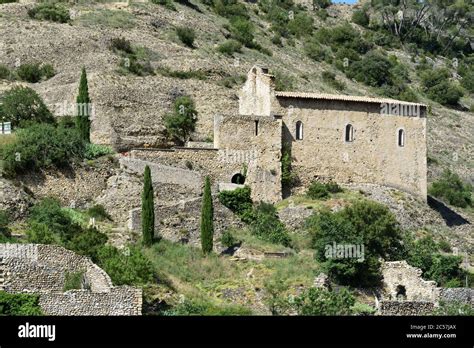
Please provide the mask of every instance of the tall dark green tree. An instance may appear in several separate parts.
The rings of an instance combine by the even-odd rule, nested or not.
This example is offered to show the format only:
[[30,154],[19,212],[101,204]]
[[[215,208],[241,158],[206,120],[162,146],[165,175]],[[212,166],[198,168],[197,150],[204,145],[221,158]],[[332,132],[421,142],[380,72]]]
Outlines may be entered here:
[[80,82],[79,89],[79,93],[76,100],[77,106],[77,112],[76,125],[77,129],[80,134],[82,139],[87,142],[90,142],[90,114],[92,109],[91,106],[91,101],[89,96],[88,87],[87,76],[86,72],[85,67],[83,67]]
[[152,182],[150,168],[146,165],[144,173],[144,186],[142,196],[142,209],[141,213],[142,221],[142,225],[143,241],[145,245],[149,246],[152,244],[154,236],[155,217],[154,212],[154,199]]
[[206,179],[203,197],[201,216],[201,224],[200,228],[201,230],[201,239],[202,251],[206,254],[210,253],[213,248],[213,237],[214,233],[213,216],[214,215],[210,180],[207,176]]

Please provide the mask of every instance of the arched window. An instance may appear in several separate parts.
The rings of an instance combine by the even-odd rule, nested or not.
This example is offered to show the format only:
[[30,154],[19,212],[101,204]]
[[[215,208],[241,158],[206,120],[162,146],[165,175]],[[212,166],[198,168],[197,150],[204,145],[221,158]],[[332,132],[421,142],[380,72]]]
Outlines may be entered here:
[[303,123],[301,121],[297,121],[296,124],[296,140],[302,140],[303,138]]
[[347,124],[345,130],[345,141],[348,142],[352,142],[353,140],[353,126],[351,124]]
[[405,131],[403,129],[399,129],[401,130],[398,130],[398,146],[400,147],[404,147],[405,143]]
[[396,300],[398,301],[402,301],[406,300],[406,288],[404,286],[400,285],[398,285],[396,289]]

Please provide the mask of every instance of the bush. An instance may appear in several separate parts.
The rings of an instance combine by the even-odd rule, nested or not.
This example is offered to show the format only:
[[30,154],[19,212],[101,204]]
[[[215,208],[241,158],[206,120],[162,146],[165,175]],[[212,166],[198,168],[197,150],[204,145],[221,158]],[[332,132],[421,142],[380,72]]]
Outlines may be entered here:
[[222,244],[223,245],[228,248],[229,248],[235,245],[236,244],[236,240],[233,235],[230,231],[227,230],[222,233],[220,240]]
[[363,10],[355,10],[352,16],[352,22],[364,27],[367,27],[369,24],[370,19],[368,13]]
[[231,39],[230,39],[219,45],[217,49],[220,53],[232,56],[233,54],[241,51],[242,45],[239,41]]
[[313,0],[313,5],[318,8],[324,9],[328,7],[332,4],[332,1],[330,0]]
[[35,221],[29,222],[29,226],[26,232],[28,242],[38,244],[60,244],[61,242],[60,238],[44,223],[40,223]]
[[[0,210],[0,238],[9,237],[10,237],[10,231],[8,227],[10,219],[6,211]],[[2,242],[1,239],[0,242]]]
[[275,207],[271,204],[261,202],[255,207],[253,214],[253,220],[250,225],[250,229],[252,233],[261,239],[272,243],[279,244],[289,247],[291,244],[291,239],[283,223],[279,219]]
[[[383,205],[369,201],[359,201],[337,212],[323,211],[318,214],[313,214],[306,222],[306,226],[312,237],[312,243],[316,259],[320,261],[330,276],[334,278],[341,284],[359,286],[374,286],[381,280],[379,257],[387,260],[400,258],[403,254],[400,231],[398,224],[393,214]],[[341,257],[335,257],[333,253],[328,253],[335,246],[354,246],[363,254],[357,256],[352,248],[352,254]]]
[[392,85],[393,79],[391,72],[393,65],[386,57],[379,53],[374,51],[371,51],[362,57],[362,59],[349,65],[348,70],[348,77],[353,78],[369,86],[376,87],[380,87],[384,85]]
[[449,71],[446,69],[431,69],[423,71],[421,74],[420,73],[425,93],[431,99],[441,104],[449,106],[452,105],[456,105],[459,101],[463,94],[462,90],[456,85],[453,82],[449,81],[450,75]]
[[247,47],[251,48],[255,48],[254,35],[255,28],[253,24],[248,20],[244,18],[240,17],[235,17],[231,19],[231,28],[230,30],[233,37]]
[[184,27],[178,27],[177,29],[176,27],[176,32],[180,41],[190,48],[194,48],[195,32],[192,28]]
[[11,73],[8,67],[2,64],[0,64],[0,79],[7,79],[7,80],[11,78]]
[[56,3],[40,3],[28,11],[28,14],[31,18],[39,20],[45,20],[62,23],[67,23],[70,19],[69,13],[68,9],[61,5]]
[[21,80],[26,81],[31,83],[35,83],[40,81],[42,76],[42,72],[41,69],[40,64],[36,63],[32,64],[23,64],[18,67],[17,71],[16,71],[18,76]]
[[326,49],[313,37],[305,43],[304,48],[306,55],[310,58],[316,61],[323,61],[327,59],[328,58],[328,54]]
[[84,276],[84,272],[75,272],[69,273],[71,272],[66,272],[65,277],[63,289],[63,293],[64,292],[75,289],[81,289],[82,287],[82,283]]
[[219,192],[219,202],[228,208],[238,216],[245,222],[248,223],[252,221],[252,209],[253,209],[251,197],[251,190],[248,186],[244,186],[246,187],[236,189],[232,191],[223,191]]
[[345,89],[345,85],[344,83],[339,81],[336,79],[336,75],[334,73],[326,71],[325,70],[322,74],[322,77],[323,81],[327,83],[336,89],[340,91],[344,90]]
[[134,51],[129,40],[126,39],[121,37],[117,37],[119,38],[114,38],[111,40],[110,49],[115,50],[129,54],[134,54]]
[[174,3],[173,0],[151,0],[151,2],[158,5],[162,5],[163,6],[169,10],[176,11],[176,8]]
[[155,274],[153,266],[149,259],[142,253],[138,247],[131,246],[125,248],[126,252],[120,252],[117,248],[110,246],[105,246],[99,250],[99,264],[110,277],[115,285],[141,285],[152,282],[155,278]]
[[450,301],[448,302],[444,301],[440,301],[439,307],[433,312],[433,315],[448,316],[474,316],[474,309],[471,305],[467,303],[463,303],[456,301]]
[[85,146],[85,148],[84,157],[89,160],[91,160],[107,155],[114,154],[114,150],[111,147],[103,145],[88,143]]
[[444,255],[438,254],[433,256],[432,260],[432,264],[430,270],[426,274],[427,277],[437,282],[438,286],[447,287],[461,287],[462,283],[465,273],[460,267],[462,260],[462,256]]
[[275,90],[280,91],[290,91],[294,90],[294,78],[279,71],[275,71]]
[[43,64],[41,67],[41,74],[42,78],[49,79],[53,77],[56,73],[53,66],[50,64]]
[[304,12],[300,12],[294,16],[294,19],[289,21],[288,25],[288,29],[291,34],[298,38],[312,35],[314,21],[313,18]]
[[4,291],[0,291],[0,315],[13,316],[30,316],[43,315],[39,304],[39,295],[31,294],[11,294]]
[[30,170],[36,170],[54,167],[65,167],[70,165],[76,160],[83,159],[84,149],[84,143],[76,129],[55,127],[48,124],[34,124],[27,128],[16,131],[17,140],[12,144],[5,146],[3,150],[4,166],[5,172],[9,175],[16,173],[21,173]]
[[107,236],[94,228],[88,228],[75,234],[67,241],[65,241],[65,245],[68,249],[72,250],[81,255],[88,256],[95,263],[99,263],[99,254],[101,250],[104,246],[107,241]]
[[355,303],[354,297],[352,296],[350,292],[344,289],[338,292],[333,292],[318,288],[310,288],[294,299],[294,302],[293,306],[299,315],[325,315],[329,316],[340,315],[352,315],[352,307]]
[[163,315],[168,316],[243,316],[252,314],[251,310],[241,306],[237,305],[231,305],[217,306],[207,301],[196,299],[191,300],[187,299],[177,305],[171,309],[164,312]]
[[450,170],[446,170],[438,181],[433,182],[431,186],[428,190],[429,194],[440,199],[444,200],[451,205],[463,208],[465,208],[472,205],[472,200],[471,196],[472,192],[472,186],[468,184],[463,183],[459,176],[455,173],[451,172]]
[[[464,88],[471,93],[474,93],[474,71],[468,71],[462,78],[462,79],[461,83]],[[0,73],[0,79],[1,77],[1,71]]]
[[34,122],[43,122],[54,123],[54,117],[38,94],[31,88],[18,86],[11,89],[4,93],[0,101],[3,103],[0,114],[7,121],[12,122],[12,127],[21,127],[23,123],[31,121]]
[[194,102],[191,97],[187,96],[181,96],[176,99],[174,103],[174,110],[172,114],[166,115],[164,119],[166,128],[168,133],[175,139],[184,144],[188,139],[191,133],[195,130],[195,126],[197,119],[197,113]]
[[307,191],[306,194],[309,198],[314,199],[325,199],[329,197],[329,193],[328,189],[325,184],[315,181],[313,182],[312,182]]

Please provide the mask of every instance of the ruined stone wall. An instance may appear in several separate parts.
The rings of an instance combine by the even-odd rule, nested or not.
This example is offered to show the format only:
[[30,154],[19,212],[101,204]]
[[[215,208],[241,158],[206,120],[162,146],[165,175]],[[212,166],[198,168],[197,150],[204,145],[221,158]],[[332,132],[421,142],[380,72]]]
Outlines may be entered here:
[[429,301],[434,303],[438,303],[439,291],[434,281],[426,281],[420,277],[422,272],[420,269],[411,266],[405,261],[394,261],[392,262],[384,262],[382,266],[383,285],[387,295],[385,300],[396,300],[399,287],[400,286],[404,287],[407,301]]
[[[200,246],[200,221],[201,215],[202,197],[192,199],[176,203],[178,204],[164,206],[155,204],[155,230],[157,235],[171,241],[176,242],[189,243],[195,245]],[[214,216],[214,240],[216,244],[223,232],[229,228],[243,227],[241,221],[227,208],[220,203],[216,195],[213,196]],[[141,231],[141,208],[130,210],[129,228],[134,231]]]
[[[284,130],[284,141],[291,144],[294,170],[304,187],[315,179],[324,180],[334,180],[341,183],[372,183],[390,186],[406,191],[426,200],[427,189],[426,184],[427,171],[426,154],[426,117],[384,115],[380,113],[381,104],[360,102],[297,98],[278,97],[279,105],[273,112],[283,116]],[[345,142],[345,128],[347,124],[353,125],[353,142]],[[296,140],[296,124],[300,120],[303,124],[303,140]],[[398,129],[405,130],[405,147],[398,146]]]
[[458,302],[462,303],[469,304],[474,307],[474,288],[440,288],[440,295],[439,300],[446,302]]
[[[88,258],[77,254],[60,246],[54,245],[28,244],[6,244],[0,244],[0,261],[3,271],[0,283],[0,288],[10,293],[35,293],[40,295],[40,304],[45,314],[60,315],[134,315],[141,313],[141,289],[136,289],[129,287],[114,287],[109,276]],[[87,285],[88,290],[76,290],[63,293],[66,273],[84,273],[83,284]]]
[[250,186],[252,190],[252,199],[255,201],[264,201],[274,203],[281,200],[281,155],[282,123],[281,119],[272,117],[235,115],[236,116],[216,116],[215,121],[215,132],[214,141],[215,147],[219,148],[219,154],[227,153],[240,152],[248,153],[248,157],[253,159],[246,163],[247,167],[247,175],[245,184]]
[[407,301],[403,302],[393,301],[381,301],[379,304],[379,308],[378,313],[381,315],[413,316],[424,315],[429,315],[433,312],[435,308],[434,303],[430,302],[416,301]]
[[240,92],[239,99],[239,114],[244,115],[250,115],[271,116],[271,113],[276,101],[274,90],[274,77],[268,73],[268,70],[262,67],[254,66],[248,73],[246,82]]
[[122,287],[113,287],[109,293],[96,293],[85,290],[71,290],[64,293],[46,293],[41,295],[39,303],[45,315],[63,315],[86,316],[96,315],[103,316],[113,316],[122,315],[126,316],[141,315],[142,301],[142,289],[124,286]]

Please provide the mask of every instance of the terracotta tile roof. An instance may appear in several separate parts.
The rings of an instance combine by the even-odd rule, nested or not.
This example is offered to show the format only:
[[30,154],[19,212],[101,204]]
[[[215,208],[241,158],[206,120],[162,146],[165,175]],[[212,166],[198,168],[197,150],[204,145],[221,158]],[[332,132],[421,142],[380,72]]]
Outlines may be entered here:
[[328,100],[347,101],[359,102],[374,103],[387,103],[409,105],[425,107],[427,106],[424,104],[407,102],[388,98],[375,98],[360,96],[341,95],[333,94],[316,93],[294,92],[276,91],[275,94],[278,97],[296,98],[311,99],[321,99]]

